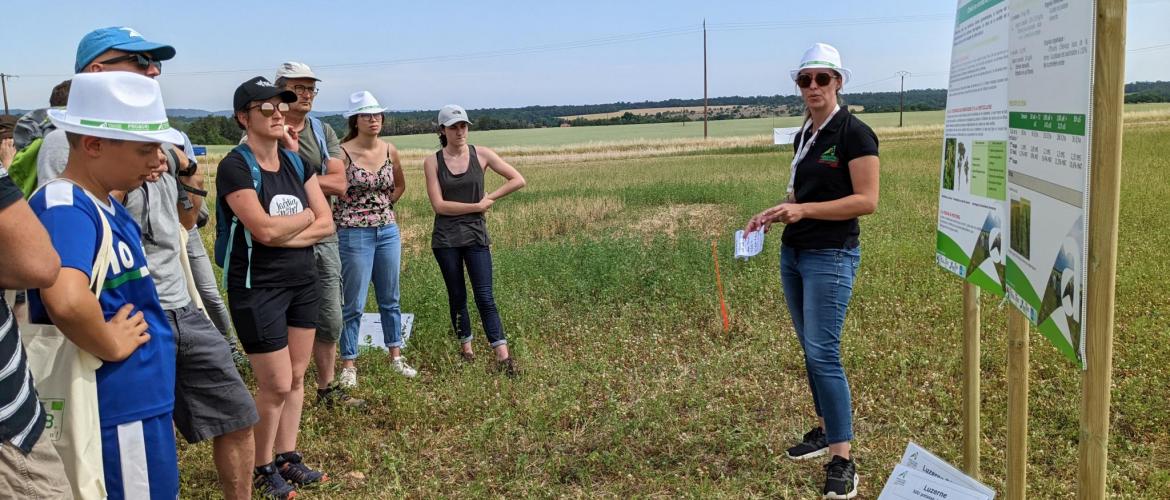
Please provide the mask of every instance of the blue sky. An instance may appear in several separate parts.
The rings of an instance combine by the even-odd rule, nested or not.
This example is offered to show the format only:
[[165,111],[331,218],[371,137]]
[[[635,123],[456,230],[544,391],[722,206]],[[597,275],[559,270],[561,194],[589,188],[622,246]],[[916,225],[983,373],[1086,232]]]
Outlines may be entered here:
[[[0,34],[0,71],[22,76],[9,81],[9,102],[14,109],[46,106],[51,87],[71,74],[78,39],[96,27],[123,25],[133,27],[151,40],[172,44],[179,55],[165,64],[161,81],[168,108],[228,109],[235,86],[254,75],[272,76],[278,64],[288,59],[307,62],[323,77],[317,110],[344,110],[350,92],[368,89],[392,109],[435,109],[449,102],[470,108],[649,100],[702,97],[702,18],[707,18],[710,96],[795,93],[786,73],[809,45],[820,40],[838,46],[855,79],[846,91],[897,90],[896,70],[911,71],[907,88],[946,87],[956,2],[916,0],[820,1],[510,1],[289,1],[281,3],[209,0],[175,2],[128,0],[115,2],[66,0],[50,2],[6,2]],[[1170,0],[1129,0],[1127,80],[1170,80]]]

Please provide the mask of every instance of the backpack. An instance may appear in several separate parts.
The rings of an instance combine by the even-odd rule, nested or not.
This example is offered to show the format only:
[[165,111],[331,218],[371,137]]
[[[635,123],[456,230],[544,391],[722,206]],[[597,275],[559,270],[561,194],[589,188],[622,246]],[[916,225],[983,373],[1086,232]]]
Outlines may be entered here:
[[320,174],[325,174],[327,169],[327,163],[330,158],[325,133],[324,124],[320,119],[309,116],[307,118],[317,141],[321,157],[321,170]]
[[18,186],[27,200],[34,193],[38,186],[37,165],[37,160],[41,146],[43,142],[43,138],[36,138],[26,147],[18,152],[14,157],[10,166],[8,166],[8,173],[13,182]]
[[[242,225],[238,217],[234,215],[229,219],[224,215],[224,201],[216,205],[216,236],[214,246],[214,256],[216,264],[222,268],[222,281],[227,287],[228,279],[228,271],[234,238],[238,228],[242,228],[248,252],[248,260],[245,284],[245,288],[251,288],[251,256],[253,244],[250,231]],[[259,198],[261,187],[261,169],[248,144],[241,144],[232,149],[243,157],[249,168],[253,182],[253,186]],[[304,179],[304,165],[299,156],[291,151],[280,147],[280,152],[286,156],[294,166],[299,179]]]

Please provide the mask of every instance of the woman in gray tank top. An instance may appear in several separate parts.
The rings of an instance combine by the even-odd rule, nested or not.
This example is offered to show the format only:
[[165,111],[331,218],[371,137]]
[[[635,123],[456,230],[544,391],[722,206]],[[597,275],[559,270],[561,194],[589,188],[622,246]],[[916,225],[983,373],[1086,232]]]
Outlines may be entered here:
[[[507,342],[493,296],[491,252],[485,214],[497,200],[525,186],[526,182],[520,173],[493,151],[485,147],[476,148],[467,143],[469,121],[466,112],[458,105],[446,105],[439,112],[439,136],[442,149],[424,160],[424,171],[428,197],[436,214],[432,236],[432,249],[446,285],[452,327],[461,344],[461,355],[465,361],[473,361],[472,338],[464,278],[464,268],[472,284],[475,303],[480,314],[485,334],[496,355],[497,366],[510,376],[516,375],[516,368],[507,348]],[[485,193],[484,178],[488,168],[507,179],[503,185],[491,193]]]

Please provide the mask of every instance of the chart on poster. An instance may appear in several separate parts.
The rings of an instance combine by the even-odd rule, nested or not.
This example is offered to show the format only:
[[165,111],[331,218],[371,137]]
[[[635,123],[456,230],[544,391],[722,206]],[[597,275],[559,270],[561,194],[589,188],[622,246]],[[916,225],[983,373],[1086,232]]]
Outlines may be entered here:
[[1010,13],[1008,0],[959,0],[956,18],[941,165],[936,257],[938,265],[999,296],[1004,294],[1006,202],[1008,119],[1009,31]]
[[1007,191],[1010,207],[1010,220],[1006,272],[1007,298],[1065,355],[1084,367],[1083,330],[1086,259],[1089,157],[1092,125],[1091,118],[1095,1],[1049,0],[1043,2],[1013,1],[1010,25],[1009,134]]

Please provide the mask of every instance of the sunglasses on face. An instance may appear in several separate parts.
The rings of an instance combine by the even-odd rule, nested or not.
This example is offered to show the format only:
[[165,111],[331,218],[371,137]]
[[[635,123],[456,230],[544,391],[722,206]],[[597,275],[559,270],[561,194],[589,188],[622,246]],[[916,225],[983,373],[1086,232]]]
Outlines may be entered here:
[[115,64],[123,62],[135,62],[139,68],[145,70],[152,66],[161,72],[161,61],[155,60],[141,53],[132,53],[108,59],[103,61],[99,61],[100,64]]
[[358,116],[360,120],[369,121],[382,121],[384,117],[380,114],[359,114]]
[[809,88],[814,80],[818,86],[823,87],[829,85],[837,76],[831,73],[816,73],[815,76],[810,74],[804,73],[798,75],[795,81],[800,88]]
[[267,117],[271,117],[278,110],[282,113],[288,112],[290,110],[288,103],[282,102],[276,105],[270,102],[265,102],[259,105],[248,107],[247,110],[249,111],[253,109],[259,109],[262,116]]
[[316,96],[319,92],[319,89],[315,87],[307,87],[303,85],[295,85],[292,89],[295,94],[300,95]]

